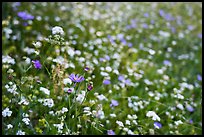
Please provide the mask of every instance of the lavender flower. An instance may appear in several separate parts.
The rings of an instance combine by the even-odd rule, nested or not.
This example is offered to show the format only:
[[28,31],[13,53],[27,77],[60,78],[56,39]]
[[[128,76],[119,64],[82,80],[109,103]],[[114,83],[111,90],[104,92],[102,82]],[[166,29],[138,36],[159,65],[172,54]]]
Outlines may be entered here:
[[191,120],[190,118],[189,123],[192,124],[193,122],[192,118]]
[[90,68],[89,67],[85,67],[84,69],[86,72],[90,70]]
[[110,80],[106,79],[103,81],[104,86],[105,85],[107,85],[111,84]]
[[72,81],[77,83],[80,82],[84,81],[84,77],[83,76],[79,76],[77,73],[77,75],[73,74],[72,73],[69,77]]
[[87,88],[88,91],[91,91],[93,89],[93,85],[91,84],[89,84]]
[[32,62],[34,63],[34,67],[37,69],[41,69],[42,67],[42,66],[39,60],[33,60]]
[[202,76],[198,74],[197,77],[198,80],[201,81],[202,81]]
[[111,107],[120,105],[119,104],[117,100],[116,100],[111,100],[110,108]]
[[123,75],[120,75],[118,78],[119,81],[123,81],[125,79]]
[[193,112],[194,110],[194,109],[191,105],[187,105],[186,107],[189,112]]
[[107,134],[110,135],[115,135],[115,132],[112,130],[107,130]]
[[158,129],[160,129],[162,126],[162,124],[158,122],[154,122],[154,127]]
[[23,11],[22,12],[18,12],[18,14],[17,15],[24,20],[33,20],[34,19],[34,15],[33,17],[32,15],[27,13]]

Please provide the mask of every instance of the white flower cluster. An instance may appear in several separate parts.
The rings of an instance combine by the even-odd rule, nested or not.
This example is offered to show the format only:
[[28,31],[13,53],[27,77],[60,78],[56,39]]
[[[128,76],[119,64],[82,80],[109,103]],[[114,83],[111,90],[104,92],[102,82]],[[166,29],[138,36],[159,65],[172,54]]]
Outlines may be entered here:
[[17,135],[25,135],[25,132],[21,131],[23,130],[18,130],[16,134]]
[[54,106],[54,102],[53,99],[38,99],[38,102],[43,103],[44,107],[45,106],[51,107],[50,108]]
[[71,86],[72,82],[71,79],[67,78],[66,78],[64,79],[63,80],[63,84],[65,85],[70,84]]
[[146,115],[148,117],[152,117],[152,120],[156,121],[160,121],[160,117],[153,111],[148,111]]
[[61,111],[61,113],[69,112],[68,111],[68,109],[64,107],[63,107]]
[[29,125],[30,121],[29,117],[28,119],[29,115],[25,113],[22,114],[23,118],[22,121],[27,125]]
[[18,92],[16,92],[17,88],[16,84],[14,84],[14,83],[10,81],[9,83],[5,85],[5,89],[6,88],[8,92],[12,93],[14,95],[18,94]]
[[50,90],[46,89],[48,88],[40,87],[40,91],[44,92],[45,94],[50,95]]
[[55,35],[57,34],[64,35],[64,32],[62,28],[58,26],[54,26],[56,27],[52,28],[52,34]]
[[140,100],[139,99],[137,96],[130,96],[132,97],[128,97],[128,107],[132,108],[134,111],[139,111],[139,109],[143,109],[150,103],[148,101],[142,100],[144,101]]
[[124,127],[124,126],[123,122],[117,120],[116,122],[119,126],[120,127]]
[[63,128],[64,124],[63,123],[59,124],[54,124],[52,125],[58,129],[58,133],[62,133]]
[[6,63],[14,65],[15,64],[15,60],[8,55],[4,56],[3,54],[2,59],[2,63]]
[[3,117],[7,117],[6,116],[10,117],[12,113],[12,110],[11,112],[7,106],[6,110],[5,108],[2,113]]
[[23,104],[24,105],[28,105],[29,103],[23,95],[21,98],[21,100],[18,104],[20,105]]
[[82,103],[83,99],[84,100],[86,92],[85,91],[81,91],[81,94],[78,94],[77,98],[76,99],[77,102]]
[[38,41],[36,42],[31,43],[37,48],[40,48],[42,45],[42,43]]

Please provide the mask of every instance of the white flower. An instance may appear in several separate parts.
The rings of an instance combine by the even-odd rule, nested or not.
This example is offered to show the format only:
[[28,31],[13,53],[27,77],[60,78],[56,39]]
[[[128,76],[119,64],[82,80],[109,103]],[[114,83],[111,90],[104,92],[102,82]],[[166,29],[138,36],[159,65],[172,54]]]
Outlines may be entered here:
[[106,69],[107,72],[111,72],[112,70],[113,69],[109,66],[107,66]]
[[126,120],[126,124],[125,122],[126,125],[130,125],[130,120]]
[[67,52],[72,58],[75,54],[75,53],[73,49],[71,48],[70,47],[67,51]]
[[6,110],[5,108],[2,113],[3,117],[7,117],[6,116],[10,117],[12,113],[12,110],[11,112],[7,106]]
[[27,125],[29,125],[30,120],[28,119],[30,118],[23,118],[22,121]]
[[45,94],[50,95],[50,90],[46,89],[48,88],[40,87],[40,91],[43,91]]
[[152,120],[157,121],[155,120],[160,121],[160,117],[153,111],[148,111],[146,115],[148,117],[152,117]]
[[116,114],[110,114],[110,117],[116,117]]
[[117,120],[116,122],[120,127],[124,127],[123,122]]
[[54,106],[54,101],[51,99],[45,99],[43,105],[46,106],[50,107],[50,108]]
[[56,27],[52,28],[52,33],[53,35],[57,34],[64,35],[64,32],[62,28],[58,26],[54,26]]
[[69,83],[71,86],[72,82],[71,79],[67,78],[66,78],[62,80],[64,81],[63,82],[65,85]]
[[76,99],[77,102],[82,103],[83,99],[84,101],[85,95],[85,91],[81,91],[82,93],[83,94],[79,94]]
[[25,135],[25,132],[21,131],[23,130],[18,130],[16,134],[17,135]]
[[7,129],[13,128],[13,125],[9,124],[7,125]]
[[178,125],[184,123],[180,120],[174,122],[176,125],[177,127]]
[[98,110],[96,114],[96,118],[97,117],[101,119],[104,119],[105,117],[103,110]]
[[177,107],[182,110],[184,109],[183,105],[182,104],[178,104]]
[[42,45],[42,43],[38,41],[36,42],[31,43],[37,48],[40,48]]
[[6,63],[14,65],[15,64],[15,60],[8,55],[6,56],[2,56],[2,63]]
[[64,107],[63,107],[61,112],[64,113],[68,111],[68,109]]

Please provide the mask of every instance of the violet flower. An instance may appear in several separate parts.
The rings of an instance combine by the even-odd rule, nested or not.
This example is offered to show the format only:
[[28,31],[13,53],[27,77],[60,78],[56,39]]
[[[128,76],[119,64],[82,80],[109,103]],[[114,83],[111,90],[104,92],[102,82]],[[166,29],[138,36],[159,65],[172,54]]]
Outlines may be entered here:
[[110,135],[115,135],[115,132],[112,130],[107,130],[107,134]]
[[32,62],[34,63],[34,67],[37,69],[41,69],[42,67],[42,66],[39,60],[33,60]]
[[103,81],[104,86],[105,85],[107,85],[111,84],[110,80],[106,79]]
[[27,13],[23,11],[19,12],[18,11],[17,15],[24,20],[33,20],[34,19],[34,15],[33,17],[32,15]]
[[72,73],[69,77],[73,82],[78,83],[84,81],[84,77],[82,76],[77,75],[79,74],[76,75]]
[[89,84],[87,88],[88,91],[91,91],[93,89],[93,85],[91,84]]
[[162,126],[162,124],[158,122],[154,122],[154,127],[158,129],[160,129]]
[[111,100],[110,108],[111,107],[120,105],[119,104],[117,100],[116,100]]

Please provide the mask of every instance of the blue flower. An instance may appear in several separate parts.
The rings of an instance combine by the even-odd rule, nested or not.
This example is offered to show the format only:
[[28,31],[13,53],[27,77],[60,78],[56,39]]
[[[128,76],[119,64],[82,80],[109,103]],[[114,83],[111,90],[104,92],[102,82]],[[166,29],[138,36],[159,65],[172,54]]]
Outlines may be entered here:
[[112,130],[107,130],[107,134],[110,135],[115,135],[115,132]]
[[158,129],[160,129],[162,126],[162,124],[158,122],[154,122],[154,127]]
[[23,11],[22,12],[18,12],[18,14],[17,15],[24,20],[30,20],[34,19],[34,15],[33,17],[32,15],[27,13]]
[[34,67],[37,69],[41,69],[42,67],[42,66],[39,60],[33,60],[32,62],[34,63]]
[[110,80],[106,79],[103,81],[104,86],[105,85],[107,85],[111,84]]

